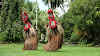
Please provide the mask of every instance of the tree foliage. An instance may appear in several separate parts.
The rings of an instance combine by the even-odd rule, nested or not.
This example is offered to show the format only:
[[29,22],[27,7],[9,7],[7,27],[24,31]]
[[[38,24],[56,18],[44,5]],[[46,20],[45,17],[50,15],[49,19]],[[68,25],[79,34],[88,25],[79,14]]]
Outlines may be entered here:
[[[100,23],[98,21],[100,20],[98,16],[96,16],[96,11],[97,13],[96,8],[96,2],[97,4],[96,0],[73,0],[75,1],[71,2],[69,11],[65,14],[62,21],[63,23],[64,28],[65,28],[65,37],[71,41],[73,42],[77,42],[77,39],[79,41],[86,40],[86,43],[99,43],[100,41],[96,39],[100,39],[98,38],[100,37],[98,33],[100,32],[99,30],[100,24],[99,26]],[[69,34],[66,34],[66,33],[70,32],[73,34],[70,34],[71,37],[66,36],[67,35]]]
[[[23,5],[22,1],[23,3],[23,0],[12,0],[14,1],[8,0],[4,0],[3,5],[1,11],[2,11],[0,15],[1,16],[0,21],[0,27],[1,29],[0,34],[1,36],[4,41],[15,41],[23,39],[22,38],[22,27],[23,29],[22,24],[20,20],[20,11],[22,10],[20,10]],[[4,36],[1,35],[6,35]]]
[[60,4],[63,4],[64,0],[43,0],[45,3],[46,4],[48,4],[48,1],[50,1],[51,7],[51,8],[55,8],[60,6]]

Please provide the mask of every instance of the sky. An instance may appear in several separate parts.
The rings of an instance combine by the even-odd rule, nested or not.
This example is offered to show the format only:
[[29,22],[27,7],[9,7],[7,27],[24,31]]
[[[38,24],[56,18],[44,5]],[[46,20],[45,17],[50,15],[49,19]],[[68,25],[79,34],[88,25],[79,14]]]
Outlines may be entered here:
[[[39,7],[41,10],[47,10],[48,9],[48,5],[44,5],[46,4],[41,0],[37,0]],[[36,0],[35,0],[31,0],[29,1],[36,2]]]
[[[66,0],[67,2],[64,2],[63,6],[64,4],[64,10],[59,7],[55,9],[58,13],[58,15],[59,17],[63,15],[63,14],[68,11],[69,7],[67,7],[68,5],[68,1],[71,2],[69,1],[71,0]],[[48,8],[48,5],[44,5],[46,4],[41,0],[37,0],[37,2],[39,6],[40,10],[46,10],[47,12]],[[35,0],[31,0],[29,1],[36,2],[36,0]],[[65,11],[66,12],[64,12],[64,11]]]

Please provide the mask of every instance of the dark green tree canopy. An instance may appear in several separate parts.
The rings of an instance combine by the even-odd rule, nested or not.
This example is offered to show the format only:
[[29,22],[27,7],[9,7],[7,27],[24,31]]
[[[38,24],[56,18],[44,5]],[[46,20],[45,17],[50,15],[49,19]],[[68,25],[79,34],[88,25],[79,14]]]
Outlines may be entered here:
[[51,8],[55,8],[60,6],[60,4],[63,4],[64,0],[47,0],[42,0],[46,3],[44,4],[48,4],[49,1],[50,1],[51,7]]

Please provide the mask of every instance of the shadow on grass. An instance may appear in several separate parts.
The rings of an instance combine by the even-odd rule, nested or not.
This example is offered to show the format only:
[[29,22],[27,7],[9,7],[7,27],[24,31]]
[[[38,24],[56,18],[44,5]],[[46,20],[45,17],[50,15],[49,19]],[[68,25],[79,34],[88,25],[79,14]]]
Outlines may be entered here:
[[57,52],[55,53],[60,52],[69,52],[64,50],[65,51],[61,50],[53,51],[46,51],[42,49],[38,49],[36,50],[23,50],[26,51],[31,51],[42,52]]

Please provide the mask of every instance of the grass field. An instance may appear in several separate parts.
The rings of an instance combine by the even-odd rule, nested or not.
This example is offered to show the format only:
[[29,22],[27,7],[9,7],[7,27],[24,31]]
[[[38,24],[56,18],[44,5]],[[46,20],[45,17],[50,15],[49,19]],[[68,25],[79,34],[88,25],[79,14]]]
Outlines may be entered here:
[[44,51],[42,47],[43,45],[44,44],[39,44],[38,50],[28,50],[26,51],[22,50],[23,46],[23,44],[0,44],[0,56],[100,56],[100,48],[98,47],[85,47],[73,46],[69,46],[63,45],[62,49],[59,50],[54,52],[48,52]]

